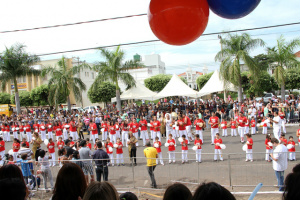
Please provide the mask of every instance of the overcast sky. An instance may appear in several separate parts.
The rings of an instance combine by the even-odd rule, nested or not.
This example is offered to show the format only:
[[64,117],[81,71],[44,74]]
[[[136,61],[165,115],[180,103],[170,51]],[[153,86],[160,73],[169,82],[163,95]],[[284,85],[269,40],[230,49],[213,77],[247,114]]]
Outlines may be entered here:
[[[138,17],[72,26],[47,29],[12,33],[0,33],[0,51],[18,42],[27,45],[27,52],[38,54],[69,50],[86,48],[157,39],[150,29],[147,16]],[[26,1],[22,0],[1,1],[0,22],[0,32],[10,30],[77,22],[129,15],[147,13],[150,0],[111,0],[107,1],[91,0],[80,1],[76,0],[54,0],[50,1],[30,0]],[[220,49],[219,41],[216,34],[213,36],[204,36],[189,45],[181,46],[173,46],[158,42],[122,47],[126,53],[126,59],[131,59],[136,52],[142,55],[157,53],[161,55],[162,59],[166,64],[167,72],[171,74],[184,72],[189,65],[193,70],[202,71],[202,66],[207,66],[210,71],[219,68],[219,64],[214,61],[214,57]],[[249,15],[241,19],[235,20],[229,20],[221,18],[210,12],[209,21],[205,33],[258,27],[297,22],[300,22],[300,0],[263,0],[256,9]],[[291,26],[247,32],[255,37],[258,37],[264,40],[270,47],[276,45],[276,40],[282,33],[288,40],[300,36],[300,25]],[[78,56],[83,60],[90,62],[98,61],[102,59],[97,51],[92,50],[73,53],[63,54],[68,57]],[[63,55],[53,55],[41,57],[42,60],[59,58]],[[256,55],[265,51],[262,47],[252,52],[252,55]]]

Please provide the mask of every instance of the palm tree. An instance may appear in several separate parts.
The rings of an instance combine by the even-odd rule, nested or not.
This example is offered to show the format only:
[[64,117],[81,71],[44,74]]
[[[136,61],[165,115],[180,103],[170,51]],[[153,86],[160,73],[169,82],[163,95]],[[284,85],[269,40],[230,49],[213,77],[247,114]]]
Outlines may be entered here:
[[281,96],[282,100],[285,100],[285,77],[286,71],[285,73],[285,68],[290,68],[298,66],[300,66],[299,61],[298,62],[294,53],[295,48],[299,47],[300,45],[300,39],[294,39],[289,42],[286,42],[283,36],[279,36],[281,37],[277,40],[277,44],[275,47],[271,48],[267,48],[267,50],[269,58],[273,60],[275,62],[271,65],[276,68],[275,69],[274,73],[274,77],[276,81],[281,88]]
[[228,34],[226,38],[220,40],[221,44],[221,51],[219,51],[215,57],[215,61],[221,61],[220,70],[220,75],[223,79],[232,83],[238,87],[238,99],[240,103],[242,100],[242,89],[241,66],[241,61],[248,67],[250,72],[254,77],[258,77],[259,67],[252,57],[250,56],[249,52],[259,46],[265,46],[264,41],[260,39],[252,39],[249,34],[243,33],[242,35],[232,34]]
[[93,87],[98,87],[101,83],[105,81],[109,81],[116,85],[116,92],[117,108],[121,113],[120,87],[119,89],[119,87],[118,80],[123,82],[128,86],[126,87],[131,86],[129,87],[135,86],[135,81],[131,74],[129,74],[127,70],[139,67],[143,67],[143,65],[138,61],[131,60],[124,62],[123,63],[124,57],[124,52],[121,50],[119,45],[114,51],[110,51],[105,49],[100,48],[101,55],[105,58],[105,62],[99,62],[94,65],[94,70],[99,73],[98,74],[92,86]]
[[2,92],[5,88],[7,83],[13,82],[15,95],[15,102],[18,115],[21,111],[20,104],[17,78],[22,77],[28,75],[39,75],[41,70],[37,70],[32,67],[35,64],[39,61],[39,57],[35,55],[31,55],[25,51],[25,46],[21,44],[16,44],[8,48],[4,51],[0,57],[0,77]]
[[49,89],[49,102],[54,102],[56,108],[61,98],[61,96],[63,96],[67,97],[68,110],[71,111],[71,108],[70,95],[72,91],[74,95],[77,102],[82,102],[82,97],[81,93],[86,90],[86,85],[82,82],[83,81],[79,78],[75,76],[84,68],[89,68],[89,66],[85,64],[71,67],[67,65],[66,59],[64,56],[58,61],[57,65],[59,66],[53,66],[47,67],[42,70],[42,77],[48,75],[52,78],[50,78],[48,83]]

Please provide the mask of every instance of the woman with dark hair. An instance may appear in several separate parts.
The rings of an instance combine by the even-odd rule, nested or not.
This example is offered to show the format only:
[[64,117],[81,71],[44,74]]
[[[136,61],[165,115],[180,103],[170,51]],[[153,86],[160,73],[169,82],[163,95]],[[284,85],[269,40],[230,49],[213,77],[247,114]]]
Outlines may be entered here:
[[84,195],[87,186],[84,174],[80,167],[74,163],[65,163],[61,168],[58,173],[56,181],[53,192],[52,200],[77,200],[79,196],[81,199]]
[[[0,168],[0,180],[7,179],[20,179],[24,185],[26,189],[26,194],[25,198],[26,200],[29,194],[29,191],[27,187],[26,186],[22,172],[18,166],[11,164],[7,165],[5,165]],[[0,195],[2,196],[0,197],[5,199],[2,195],[3,194],[7,193],[5,192],[4,192]],[[6,194],[10,195],[10,199],[12,197],[10,192]]]
[[169,186],[166,190],[163,197],[163,200],[191,200],[192,198],[192,194],[188,188],[184,185],[180,183],[176,183],[174,184]]
[[293,172],[287,175],[286,179],[285,180],[285,186],[282,200],[289,200],[300,199],[300,193],[299,189],[300,179],[300,163],[293,168]]
[[134,164],[135,166],[137,165],[136,160],[136,150],[137,152],[136,144],[138,141],[135,136],[134,136],[132,132],[129,133],[129,138],[127,142],[128,146],[128,149],[131,162],[133,161],[131,160],[134,160]]
[[131,192],[124,192],[126,193],[122,193],[119,198],[121,199],[119,200],[138,200],[137,196],[133,193]]
[[193,200],[230,200],[234,200],[236,199],[227,189],[220,185],[214,182],[210,182],[208,183],[202,183],[196,190],[192,199]]
[[119,200],[119,196],[118,193],[115,188],[111,183],[107,182],[99,182],[95,181],[95,182],[90,183],[86,190],[83,200]]

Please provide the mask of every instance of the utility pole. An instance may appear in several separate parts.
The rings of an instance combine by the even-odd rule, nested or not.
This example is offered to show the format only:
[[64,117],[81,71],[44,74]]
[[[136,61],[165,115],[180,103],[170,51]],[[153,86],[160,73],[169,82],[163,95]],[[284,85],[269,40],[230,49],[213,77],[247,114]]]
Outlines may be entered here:
[[[223,84],[224,90],[224,99],[225,103],[227,102],[226,98],[227,100],[226,93],[225,80],[223,80],[223,82],[224,86]],[[218,35],[219,40],[220,38],[221,52],[223,49],[222,42],[221,39],[222,41],[222,36],[220,35]],[[223,60],[222,58],[221,63]]]

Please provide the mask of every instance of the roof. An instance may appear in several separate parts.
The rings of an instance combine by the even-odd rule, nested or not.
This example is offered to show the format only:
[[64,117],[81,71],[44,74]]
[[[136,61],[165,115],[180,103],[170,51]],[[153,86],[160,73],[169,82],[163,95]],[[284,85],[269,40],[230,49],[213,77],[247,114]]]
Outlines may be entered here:
[[[182,73],[177,76],[186,76],[186,72]],[[196,74],[200,75],[204,75],[202,74],[204,73],[196,71]]]
[[300,57],[300,51],[299,51],[295,53],[296,58],[297,57]]

